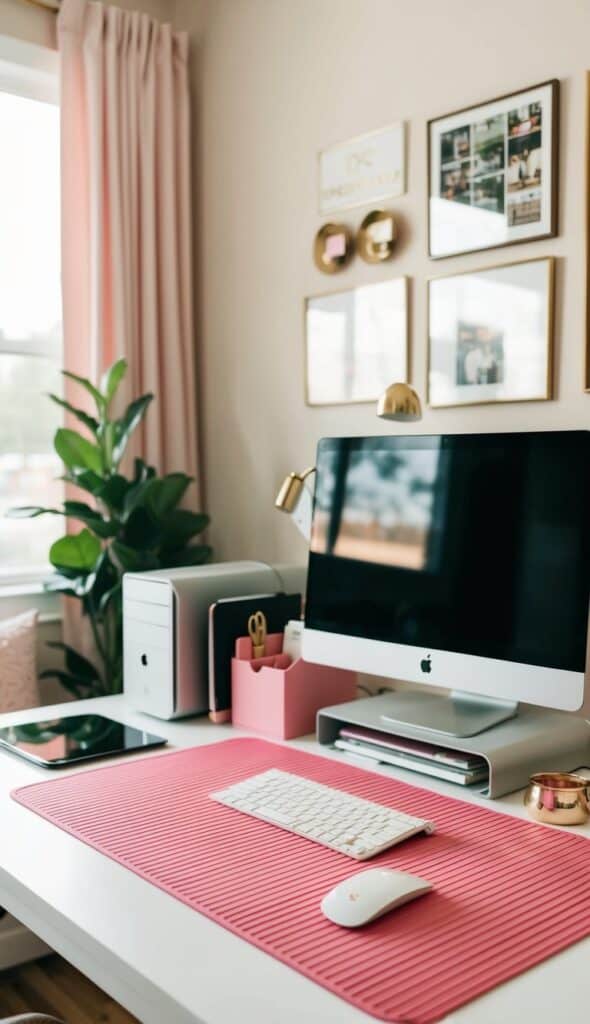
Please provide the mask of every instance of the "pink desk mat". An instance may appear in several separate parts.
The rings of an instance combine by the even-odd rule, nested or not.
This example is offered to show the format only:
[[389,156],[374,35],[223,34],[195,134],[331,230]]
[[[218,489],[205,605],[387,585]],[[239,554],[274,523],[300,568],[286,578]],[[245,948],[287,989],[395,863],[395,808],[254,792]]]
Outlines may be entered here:
[[[590,934],[590,842],[581,836],[538,825],[369,772],[346,764],[261,740],[236,739],[101,768],[17,789],[13,799],[372,1016],[400,1024],[427,1024]],[[207,794],[274,766],[436,822],[437,834],[413,838],[364,864],[211,801]],[[433,892],[359,930],[344,930],[323,918],[318,905],[327,890],[348,876],[372,866],[386,866],[420,875],[434,884]]]

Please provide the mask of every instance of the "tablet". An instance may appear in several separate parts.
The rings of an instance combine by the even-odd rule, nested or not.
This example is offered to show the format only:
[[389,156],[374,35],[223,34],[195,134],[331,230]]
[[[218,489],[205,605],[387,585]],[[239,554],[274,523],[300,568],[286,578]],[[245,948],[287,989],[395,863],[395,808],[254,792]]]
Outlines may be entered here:
[[99,715],[84,714],[67,716],[0,728],[0,747],[45,768],[59,768],[86,761],[154,748],[166,744],[166,739],[123,724]]

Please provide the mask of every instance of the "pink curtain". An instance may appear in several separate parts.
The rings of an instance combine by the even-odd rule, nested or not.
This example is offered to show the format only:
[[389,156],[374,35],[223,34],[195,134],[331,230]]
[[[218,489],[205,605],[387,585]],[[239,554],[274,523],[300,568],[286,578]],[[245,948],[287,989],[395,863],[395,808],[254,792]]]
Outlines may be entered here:
[[[125,355],[129,364],[125,400],[151,390],[156,396],[142,427],[134,450],[161,472],[184,471],[197,477],[197,419],[192,297],[190,168],[190,115],[187,36],[140,12],[129,12],[87,0],[62,0],[58,23],[61,76],[62,186],[62,260],[65,368],[95,379],[114,359]],[[196,487],[190,500],[199,500]]]

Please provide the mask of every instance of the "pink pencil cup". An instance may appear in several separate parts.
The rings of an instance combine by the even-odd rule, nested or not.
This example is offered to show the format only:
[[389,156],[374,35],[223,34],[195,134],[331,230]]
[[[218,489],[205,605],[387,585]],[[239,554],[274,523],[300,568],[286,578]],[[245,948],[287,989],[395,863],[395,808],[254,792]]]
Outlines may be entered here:
[[[232,660],[232,723],[272,738],[289,739],[314,732],[316,712],[322,707],[352,700],[356,695],[356,673],[350,671],[312,664],[299,659],[284,667],[280,667],[281,660],[287,665],[288,657],[282,654],[283,634],[268,634],[266,641],[266,656],[252,660],[252,642],[249,637],[237,638],[235,656]],[[273,667],[276,658],[279,667]]]

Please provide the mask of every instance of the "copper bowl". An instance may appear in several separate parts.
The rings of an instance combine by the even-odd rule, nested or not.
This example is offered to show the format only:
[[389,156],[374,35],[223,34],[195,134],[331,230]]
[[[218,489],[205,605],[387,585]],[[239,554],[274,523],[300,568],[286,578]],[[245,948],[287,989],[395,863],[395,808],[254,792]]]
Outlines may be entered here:
[[590,780],[575,774],[556,772],[547,772],[531,775],[524,797],[524,804],[530,817],[539,822],[563,826],[585,824],[590,818]]

